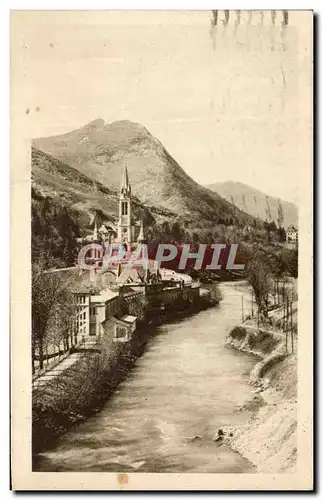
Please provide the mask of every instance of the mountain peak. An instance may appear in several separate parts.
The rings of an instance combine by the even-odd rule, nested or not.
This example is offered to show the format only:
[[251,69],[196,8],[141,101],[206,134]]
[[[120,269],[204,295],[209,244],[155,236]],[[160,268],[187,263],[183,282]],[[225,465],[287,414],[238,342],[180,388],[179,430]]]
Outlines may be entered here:
[[190,222],[204,220],[213,226],[214,223],[234,225],[235,222],[252,224],[253,218],[232,207],[226,200],[199,185],[182,169],[157,138],[150,134],[148,130],[141,124],[126,120],[115,121],[109,124],[100,118],[93,121],[81,129],[60,136],[36,139],[33,144],[39,149],[73,167],[93,180],[118,191],[125,163],[126,164],[133,194],[144,204],[164,210],[171,208],[172,212],[184,217]]
[[139,123],[133,121],[127,120],[118,120],[110,122],[105,121],[103,118],[99,117],[91,121],[82,127],[80,128],[101,128],[106,127],[107,129],[130,130],[134,131],[143,132],[150,136],[148,130],[144,126]]
[[105,121],[101,118],[98,118],[93,120],[88,123],[83,127],[81,128],[100,128],[104,126],[105,125]]
[[145,135],[150,136],[150,134],[148,130],[142,125],[140,123],[128,120],[117,120],[105,125],[107,126],[112,130],[119,130],[123,132],[127,132],[137,133],[141,135]]

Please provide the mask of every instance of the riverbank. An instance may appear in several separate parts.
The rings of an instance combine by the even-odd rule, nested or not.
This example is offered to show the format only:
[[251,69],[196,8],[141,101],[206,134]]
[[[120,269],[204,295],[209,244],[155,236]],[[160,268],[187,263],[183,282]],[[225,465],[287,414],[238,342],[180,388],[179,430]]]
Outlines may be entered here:
[[125,379],[137,359],[143,354],[147,341],[154,336],[156,326],[167,322],[175,318],[183,318],[215,305],[221,300],[221,295],[214,289],[212,293],[202,294],[197,300],[177,300],[174,307],[170,307],[159,312],[153,311],[143,311],[142,318],[130,342],[126,343],[112,343],[103,339],[100,352],[87,352],[71,367],[43,387],[36,388],[33,392],[32,409],[33,413],[32,428],[33,455],[54,447],[58,438],[74,425],[85,420],[91,415],[99,411],[121,381]]
[[250,382],[255,388],[253,398],[242,405],[236,411],[252,412],[247,424],[239,427],[223,427],[225,439],[233,449],[249,460],[254,464],[258,472],[267,473],[280,473],[287,472],[292,473],[296,471],[297,453],[297,360],[294,354],[286,355],[283,337],[279,332],[255,331],[247,326],[240,325],[232,330],[227,339],[227,345],[240,351],[255,354],[259,359],[250,373]]
[[217,307],[210,307],[197,313],[181,315],[149,330],[149,337],[142,354],[124,379],[107,399],[102,395],[103,406],[83,421],[71,427],[53,447],[38,454],[34,461],[34,471],[51,472],[112,472],[126,473],[137,472],[160,473],[218,473],[253,474],[255,469],[250,462],[224,444],[220,446],[212,441],[214,430],[225,425],[241,425],[247,422],[248,415],[235,412],[236,407],[252,396],[252,389],[248,382],[250,372],[254,365],[254,357],[225,347],[225,338],[241,316],[240,304],[233,285],[225,283],[219,286],[224,298]]

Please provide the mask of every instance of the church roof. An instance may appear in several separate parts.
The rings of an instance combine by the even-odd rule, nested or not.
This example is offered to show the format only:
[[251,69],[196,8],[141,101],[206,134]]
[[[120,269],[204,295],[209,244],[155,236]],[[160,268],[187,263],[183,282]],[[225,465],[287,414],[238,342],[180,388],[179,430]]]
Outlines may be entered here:
[[117,229],[116,225],[112,223],[107,223],[105,227],[109,230],[115,231],[116,233]]
[[99,229],[99,232],[102,233],[108,233],[108,231],[105,225],[103,223]]
[[106,303],[110,301],[119,296],[119,293],[111,290],[108,288],[105,289],[100,291],[100,293],[96,295],[91,297],[91,303],[94,302],[102,302]]

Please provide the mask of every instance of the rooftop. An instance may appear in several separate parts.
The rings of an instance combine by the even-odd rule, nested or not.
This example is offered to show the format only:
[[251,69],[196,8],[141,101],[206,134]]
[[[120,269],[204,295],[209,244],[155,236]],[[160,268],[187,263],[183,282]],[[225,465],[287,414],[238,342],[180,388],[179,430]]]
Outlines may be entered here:
[[123,317],[122,316],[122,320],[128,323],[132,323],[136,321],[137,317],[131,315],[127,315]]
[[115,292],[107,288],[107,289],[101,291],[99,294],[91,296],[91,303],[96,302],[103,302],[105,303],[113,299],[118,296],[119,296],[119,292]]

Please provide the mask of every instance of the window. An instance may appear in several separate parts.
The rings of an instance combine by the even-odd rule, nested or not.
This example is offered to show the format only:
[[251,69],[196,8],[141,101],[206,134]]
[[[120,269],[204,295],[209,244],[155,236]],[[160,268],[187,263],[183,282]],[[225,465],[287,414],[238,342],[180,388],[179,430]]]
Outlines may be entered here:
[[115,330],[115,338],[119,339],[120,338],[124,338],[126,336],[127,332],[126,328],[122,327],[123,326],[116,325]]
[[122,201],[121,209],[122,213],[122,215],[128,215],[128,203],[124,201]]

